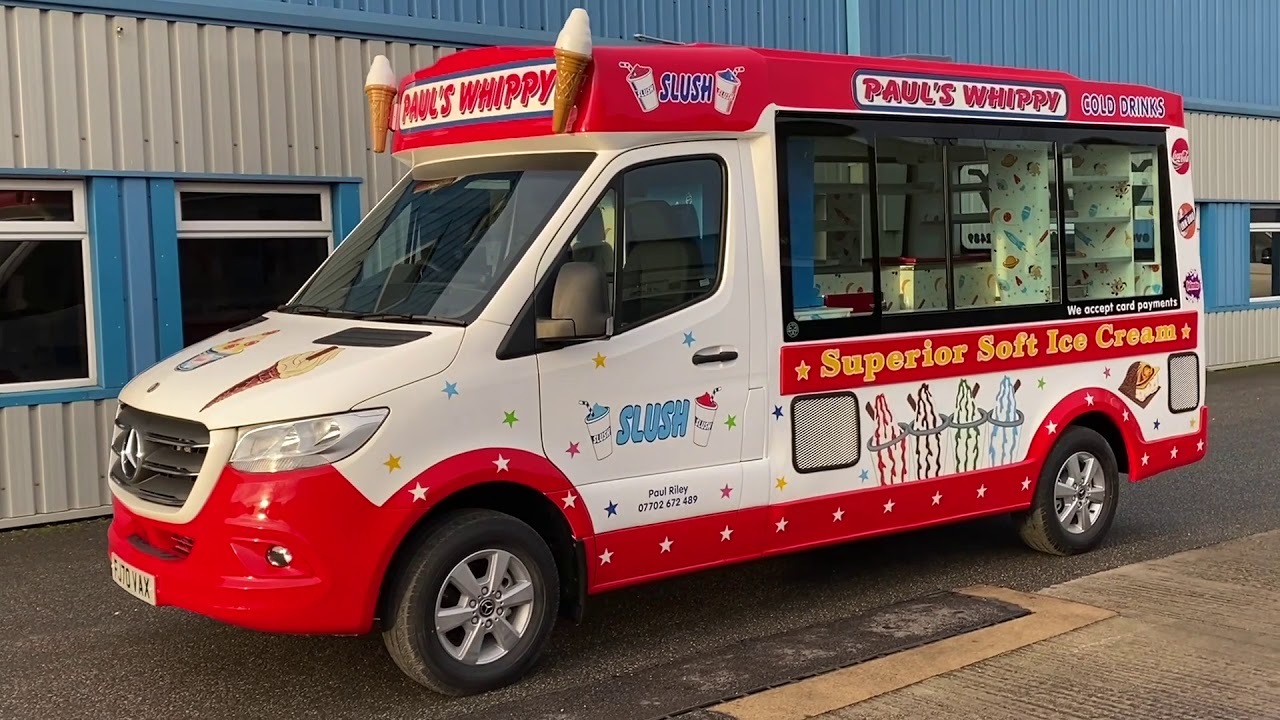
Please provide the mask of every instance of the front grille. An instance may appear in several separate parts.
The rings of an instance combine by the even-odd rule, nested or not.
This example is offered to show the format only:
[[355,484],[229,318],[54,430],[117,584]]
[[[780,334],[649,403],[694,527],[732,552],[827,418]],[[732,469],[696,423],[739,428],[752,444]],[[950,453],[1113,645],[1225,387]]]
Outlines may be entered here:
[[116,420],[117,432],[112,444],[113,459],[110,475],[120,488],[143,500],[171,507],[179,507],[184,504],[206,459],[209,445],[209,431],[201,424],[146,412],[122,404]]

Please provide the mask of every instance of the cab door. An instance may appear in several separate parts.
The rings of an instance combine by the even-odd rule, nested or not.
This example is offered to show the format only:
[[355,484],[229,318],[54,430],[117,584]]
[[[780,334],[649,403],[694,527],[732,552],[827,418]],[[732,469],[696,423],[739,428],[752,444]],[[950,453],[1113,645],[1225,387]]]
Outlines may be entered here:
[[750,419],[746,418],[751,321],[738,145],[731,141],[699,141],[640,149],[617,156],[575,216],[566,245],[554,249],[561,257],[598,264],[606,278],[612,315],[607,337],[545,350],[538,354],[544,451],[578,487],[600,540],[592,563],[597,585],[714,562],[742,553],[747,531],[735,538],[734,517],[741,501],[743,437]]

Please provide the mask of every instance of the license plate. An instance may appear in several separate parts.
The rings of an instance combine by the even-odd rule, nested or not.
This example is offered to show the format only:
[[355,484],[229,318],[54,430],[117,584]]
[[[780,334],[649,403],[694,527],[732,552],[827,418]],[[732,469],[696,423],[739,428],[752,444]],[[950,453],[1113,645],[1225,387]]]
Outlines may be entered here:
[[111,571],[114,582],[130,594],[139,599],[152,605],[156,605],[156,593],[155,576],[140,570],[127,563],[113,553],[111,559]]

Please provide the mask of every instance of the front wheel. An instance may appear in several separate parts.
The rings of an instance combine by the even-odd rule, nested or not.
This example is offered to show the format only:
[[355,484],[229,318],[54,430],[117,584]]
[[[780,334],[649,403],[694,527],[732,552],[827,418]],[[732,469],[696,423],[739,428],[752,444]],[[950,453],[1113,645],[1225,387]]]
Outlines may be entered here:
[[559,580],[555,561],[545,541],[530,526],[511,516],[487,510],[465,510],[449,517],[426,535],[398,578],[391,599],[390,624],[382,633],[385,646],[397,665],[413,680],[439,693],[457,696],[489,691],[516,682],[536,664],[548,640],[558,612]]
[[1014,516],[1022,540],[1033,549],[1054,555],[1069,555],[1087,552],[1100,544],[1112,524],[1117,509],[1120,484],[1118,463],[1109,443],[1096,431],[1080,426],[1069,426],[1046,458],[1042,468],[1031,508]]

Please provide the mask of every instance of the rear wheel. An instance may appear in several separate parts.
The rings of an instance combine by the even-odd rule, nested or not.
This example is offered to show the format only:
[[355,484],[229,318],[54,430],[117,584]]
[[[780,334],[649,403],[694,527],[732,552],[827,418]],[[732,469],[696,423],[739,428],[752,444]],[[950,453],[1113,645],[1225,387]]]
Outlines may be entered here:
[[424,537],[416,551],[401,571],[391,598],[390,624],[383,632],[384,643],[398,666],[412,679],[444,695],[464,695],[488,691],[516,682],[535,666],[549,638],[558,611],[559,580],[555,561],[545,541],[530,526],[511,516],[487,510],[465,510],[448,517]]
[[1080,426],[1069,426],[1044,461],[1031,508],[1014,516],[1020,536],[1029,547],[1042,552],[1058,555],[1070,555],[1090,551],[1102,542],[1112,523],[1117,509],[1120,483],[1117,459],[1108,442],[1096,431]]

